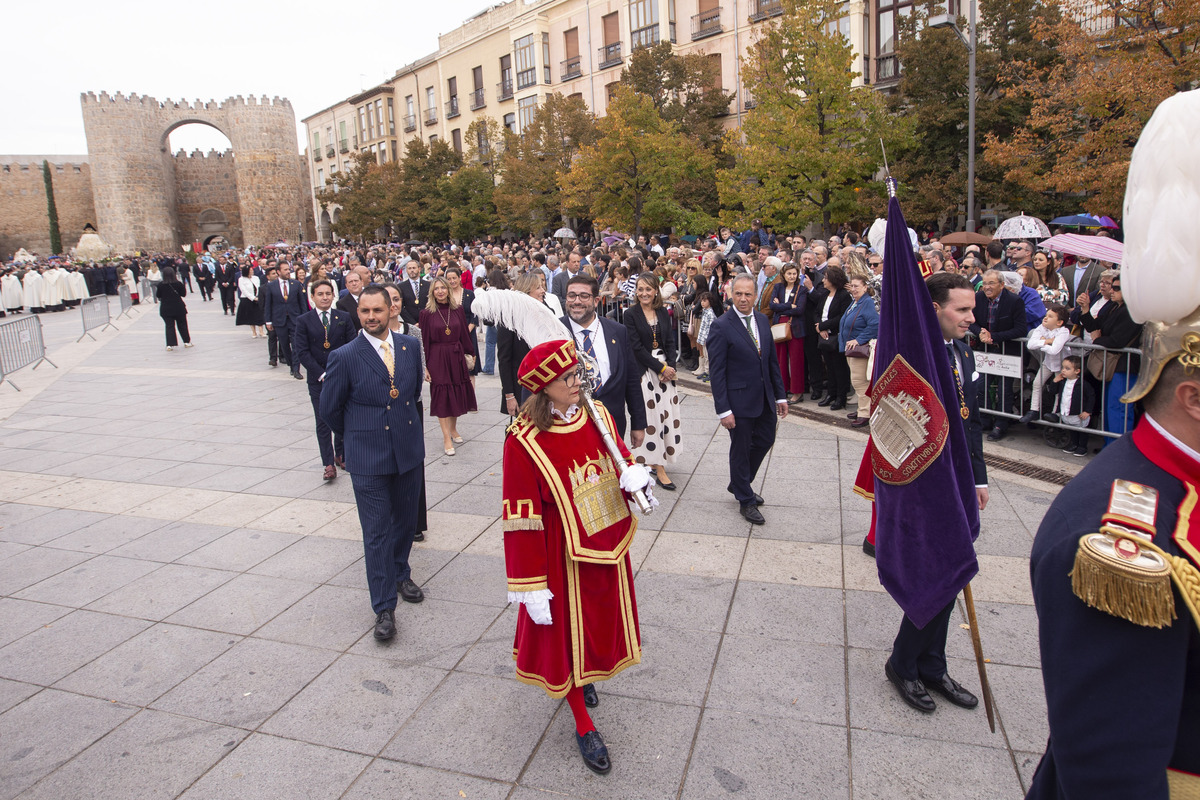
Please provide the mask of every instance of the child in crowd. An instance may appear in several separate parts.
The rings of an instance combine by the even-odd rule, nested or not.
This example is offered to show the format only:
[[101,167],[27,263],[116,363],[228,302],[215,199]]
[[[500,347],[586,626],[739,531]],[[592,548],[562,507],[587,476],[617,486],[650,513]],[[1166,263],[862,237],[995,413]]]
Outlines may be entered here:
[[1029,351],[1043,354],[1041,363],[1033,379],[1032,385],[1030,410],[1020,418],[1020,422],[1027,423],[1040,417],[1042,396],[1045,381],[1053,375],[1061,371],[1065,344],[1073,338],[1070,330],[1065,324],[1069,318],[1069,312],[1064,305],[1052,304],[1048,308],[1041,324],[1028,335],[1027,345]]
[[715,318],[715,313],[712,308],[713,302],[713,296],[711,292],[705,292],[700,295],[699,299],[702,312],[697,337],[697,342],[699,354],[699,366],[695,373],[701,381],[708,382],[709,378],[708,371],[708,358],[705,345],[707,340],[710,327]]
[[1086,446],[1088,438],[1087,428],[1090,418],[1089,412],[1083,409],[1093,408],[1094,391],[1086,382],[1080,379],[1082,361],[1079,356],[1070,355],[1062,358],[1062,369],[1046,389],[1051,411],[1058,415],[1058,421],[1079,429],[1071,432],[1069,444],[1063,452],[1079,457],[1086,456],[1088,451]]

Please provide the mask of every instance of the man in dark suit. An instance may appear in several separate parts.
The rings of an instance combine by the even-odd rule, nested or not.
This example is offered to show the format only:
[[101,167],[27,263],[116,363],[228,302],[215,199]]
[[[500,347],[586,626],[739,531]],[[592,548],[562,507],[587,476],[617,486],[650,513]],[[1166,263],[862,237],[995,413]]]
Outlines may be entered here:
[[[988,351],[1017,356],[1021,355],[1021,343],[1014,340],[1027,336],[1028,330],[1024,301],[1018,294],[1006,290],[1001,272],[995,269],[984,272],[981,290],[977,293],[974,311],[974,323],[969,327]],[[1012,396],[1013,388],[1012,379],[989,376],[989,384],[999,383],[1000,412],[1011,413],[1013,408]],[[989,441],[997,441],[1005,436],[1009,424],[1009,418],[996,416],[988,436]]]
[[[963,340],[975,321],[975,298],[969,279],[959,274],[942,272],[931,276],[926,283],[935,308],[954,378],[961,390],[959,401],[966,411],[965,434],[979,509],[983,511],[989,500],[986,466],[983,458],[982,437],[979,403],[983,390],[983,380],[975,368],[974,354]],[[949,622],[956,602],[952,601],[921,629],[904,616],[884,671],[905,702],[920,711],[930,713],[937,707],[927,691],[931,689],[955,705],[969,709],[977,707],[977,698],[948,675],[945,651]],[[963,409],[946,408],[948,414],[959,414]]]
[[1068,308],[1075,308],[1078,296],[1085,293],[1090,297],[1095,298],[1098,292],[1101,275],[1104,269],[1101,263],[1097,261],[1080,258],[1075,264],[1063,268],[1060,272],[1069,294]]
[[362,277],[357,273],[352,271],[345,274],[346,292],[337,301],[336,305],[338,309],[347,313],[352,318],[356,331],[361,329],[361,322],[357,311],[358,299],[363,289]]
[[730,436],[729,462],[731,479],[728,489],[738,501],[742,516],[753,524],[761,525],[766,521],[757,507],[765,501],[751,488],[758,470],[774,442],[776,433],[776,414],[781,420],[787,416],[788,404],[768,319],[754,309],[757,288],[755,278],[747,274],[736,277],[732,285],[733,307],[711,324],[707,344],[710,378],[716,413]]
[[424,598],[421,590],[412,579],[408,560],[417,527],[417,511],[425,452],[421,421],[417,408],[423,383],[419,339],[389,331],[390,297],[382,286],[370,286],[360,295],[358,308],[363,331],[345,346],[331,351],[320,396],[320,414],[334,432],[345,437],[346,468],[351,474],[364,541],[365,563],[372,607],[376,617],[374,637],[381,641],[394,638],[397,591],[406,602],[417,603]]
[[401,317],[403,321],[411,325],[417,324],[420,312],[425,306],[428,300],[429,282],[420,279],[420,262],[416,260],[410,260],[405,267],[407,277],[398,284],[402,302]]
[[600,385],[592,394],[593,398],[603,403],[613,417],[619,436],[625,438],[627,406],[632,448],[640,446],[644,438],[646,423],[646,410],[640,387],[640,373],[628,339],[625,325],[595,314],[600,300],[596,281],[582,272],[568,282],[566,297],[567,316],[560,318],[576,342],[578,352],[589,355],[595,361]]
[[310,396],[316,419],[316,432],[326,481],[337,477],[337,466],[345,468],[343,438],[340,433],[331,437],[331,430],[320,414],[320,396],[328,357],[333,351],[352,340],[355,335],[355,329],[346,313],[332,308],[335,289],[331,281],[324,279],[313,285],[314,309],[297,317],[291,353],[306,369]]
[[260,294],[263,304],[263,318],[268,334],[269,364],[276,367],[280,356],[289,367],[294,378],[302,379],[298,360],[293,359],[291,350],[292,336],[296,320],[303,312],[301,298],[304,290],[300,283],[290,278],[290,270],[286,262],[275,268],[268,267],[267,283],[262,286]]
[[236,291],[240,274],[235,263],[229,262],[223,254],[219,259],[217,271],[217,287],[220,294],[224,314],[236,314]]
[[570,280],[580,273],[581,265],[581,256],[577,251],[573,250],[568,254],[566,267],[554,275],[552,291],[559,299],[562,306],[566,309],[566,288]]

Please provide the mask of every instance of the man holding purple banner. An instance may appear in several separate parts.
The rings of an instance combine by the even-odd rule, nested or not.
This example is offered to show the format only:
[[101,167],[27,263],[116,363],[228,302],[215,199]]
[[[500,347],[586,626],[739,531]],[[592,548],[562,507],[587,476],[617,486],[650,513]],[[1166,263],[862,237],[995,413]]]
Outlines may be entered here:
[[957,597],[979,570],[973,544],[979,533],[979,513],[988,500],[978,408],[980,382],[971,352],[961,340],[974,320],[975,295],[968,280],[955,273],[938,273],[926,284],[919,271],[891,180],[881,310],[872,393],[871,438],[863,462],[873,475],[876,510],[876,560],[881,583],[905,613],[884,672],[908,705],[927,714],[936,710],[930,689],[963,708],[976,708],[979,699],[947,674],[945,651],[948,627]]

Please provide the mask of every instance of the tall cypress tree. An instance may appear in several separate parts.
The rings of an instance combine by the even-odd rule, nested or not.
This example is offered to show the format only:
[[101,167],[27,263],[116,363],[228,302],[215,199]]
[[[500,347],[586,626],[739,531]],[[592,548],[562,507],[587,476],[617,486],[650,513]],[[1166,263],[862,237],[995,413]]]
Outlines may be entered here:
[[43,173],[48,209],[50,242],[52,255],[62,254],[62,245],[59,227],[58,216],[54,195],[50,167],[47,160],[43,160]]

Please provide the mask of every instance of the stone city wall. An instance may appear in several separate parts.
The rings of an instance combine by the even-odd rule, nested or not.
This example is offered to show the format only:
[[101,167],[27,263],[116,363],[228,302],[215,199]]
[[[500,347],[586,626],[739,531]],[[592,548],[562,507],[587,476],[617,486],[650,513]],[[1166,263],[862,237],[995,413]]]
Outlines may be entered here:
[[68,252],[77,244],[86,224],[96,224],[96,213],[93,201],[90,167],[86,156],[39,156],[0,156],[0,261],[8,260],[20,248],[43,255],[51,254],[48,215],[42,167],[43,160],[49,161],[63,249]]
[[213,235],[221,235],[235,247],[243,247],[242,225],[236,176],[235,155],[231,149],[221,153],[211,149],[207,154],[195,149],[190,155],[181,150],[174,157],[176,207],[181,243],[203,242]]

